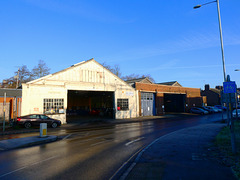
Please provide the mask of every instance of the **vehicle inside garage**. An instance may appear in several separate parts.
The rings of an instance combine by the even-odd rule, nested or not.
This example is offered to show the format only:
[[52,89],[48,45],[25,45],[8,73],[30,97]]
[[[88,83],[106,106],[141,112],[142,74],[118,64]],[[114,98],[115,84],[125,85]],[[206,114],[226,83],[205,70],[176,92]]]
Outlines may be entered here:
[[185,112],[185,104],[186,94],[176,94],[164,93],[164,104],[165,112]]
[[68,90],[68,94],[67,115],[67,122],[80,121],[91,119],[101,118],[113,118],[114,116],[113,110],[114,108],[114,92],[98,91],[84,91],[72,90]]

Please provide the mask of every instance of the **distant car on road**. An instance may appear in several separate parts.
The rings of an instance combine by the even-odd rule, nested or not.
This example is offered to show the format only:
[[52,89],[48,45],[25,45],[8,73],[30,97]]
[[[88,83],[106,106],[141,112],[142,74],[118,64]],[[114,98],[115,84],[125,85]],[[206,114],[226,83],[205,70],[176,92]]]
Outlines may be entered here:
[[194,107],[190,109],[191,114],[192,113],[204,115],[202,114],[208,114],[208,111],[202,109],[198,107]]
[[222,110],[226,111],[228,109],[224,106],[218,105],[213,106],[215,107]]
[[55,128],[59,126],[61,126],[61,122],[60,120],[56,120],[49,117],[45,115],[41,114],[31,114],[29,115],[17,117],[16,123],[17,125],[21,125],[25,127],[25,128],[29,128],[33,126],[40,126],[40,123],[47,123],[47,125],[53,128]]
[[[232,112],[232,117],[235,118],[236,118],[236,110],[235,108]],[[240,109],[237,109],[238,119],[240,119]]]
[[200,108],[206,111],[208,111],[209,114],[215,113],[216,112],[212,109],[205,106],[201,107]]
[[208,108],[212,110],[213,112],[214,110],[214,113],[222,112],[220,111],[222,110],[215,107],[209,106],[205,106]]

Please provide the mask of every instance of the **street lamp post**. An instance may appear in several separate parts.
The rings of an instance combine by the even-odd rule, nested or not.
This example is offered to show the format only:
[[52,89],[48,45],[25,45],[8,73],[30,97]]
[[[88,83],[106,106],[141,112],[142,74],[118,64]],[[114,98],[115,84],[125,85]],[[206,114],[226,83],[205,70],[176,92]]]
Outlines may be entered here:
[[217,1],[213,1],[200,5],[198,5],[194,6],[194,10],[195,9],[202,7],[204,5],[210,4],[211,3],[215,3],[215,2],[217,3],[218,19],[219,24],[220,40],[221,45],[222,59],[223,68],[224,82],[226,82],[227,81],[226,74],[225,62],[224,53],[223,42],[222,31],[221,22],[220,11],[219,0],[215,0]]
[[[194,9],[196,9],[208,4],[214,3],[216,2],[217,4],[218,17],[219,27],[220,38],[221,48],[222,60],[223,68],[224,82],[227,82],[226,72],[225,63],[224,53],[223,42],[222,32],[221,21],[220,11],[219,0],[214,0],[216,1],[213,1],[200,5],[194,6]],[[231,137],[232,151],[235,155],[236,152],[235,140],[234,127],[234,120],[233,122],[231,118],[231,124],[230,128],[231,132]],[[229,107],[231,107],[231,105],[229,102],[229,106],[227,108],[227,117],[229,123]],[[229,77],[228,79],[230,79]]]

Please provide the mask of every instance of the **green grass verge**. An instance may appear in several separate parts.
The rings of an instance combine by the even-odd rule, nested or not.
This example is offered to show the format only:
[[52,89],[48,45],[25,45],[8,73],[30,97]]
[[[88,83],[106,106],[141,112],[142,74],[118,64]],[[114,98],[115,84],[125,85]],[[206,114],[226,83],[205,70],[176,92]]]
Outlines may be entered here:
[[231,167],[234,173],[239,180],[240,180],[240,121],[236,121],[235,124],[235,129],[234,129],[236,141],[236,152],[238,153],[234,154],[232,153],[231,138],[230,128],[228,127],[224,127],[219,133],[216,137],[214,144],[215,144],[216,150],[214,156],[218,158],[219,161],[225,165]]

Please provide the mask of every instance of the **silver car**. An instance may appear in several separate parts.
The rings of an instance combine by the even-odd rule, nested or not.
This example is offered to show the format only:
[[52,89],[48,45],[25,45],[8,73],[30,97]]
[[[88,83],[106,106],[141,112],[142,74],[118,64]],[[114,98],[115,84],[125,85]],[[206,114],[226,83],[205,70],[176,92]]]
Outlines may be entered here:
[[[232,112],[232,117],[235,118],[236,118],[236,110],[235,108]],[[238,119],[240,119],[240,109],[237,109]]]

